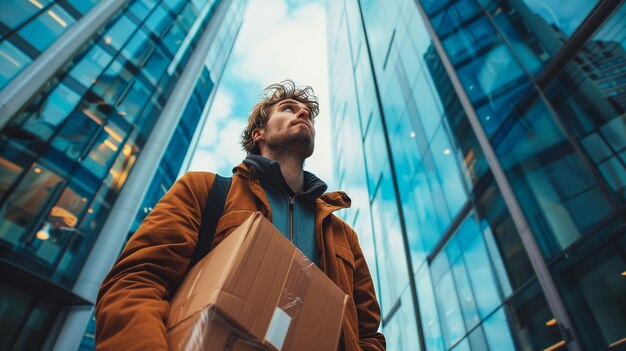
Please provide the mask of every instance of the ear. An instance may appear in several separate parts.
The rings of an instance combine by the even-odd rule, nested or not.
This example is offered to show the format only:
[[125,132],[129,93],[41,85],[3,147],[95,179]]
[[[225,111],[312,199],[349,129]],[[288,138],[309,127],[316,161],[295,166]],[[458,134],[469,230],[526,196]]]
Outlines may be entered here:
[[264,132],[264,130],[260,128],[255,128],[252,132],[252,139],[256,142],[265,141]]

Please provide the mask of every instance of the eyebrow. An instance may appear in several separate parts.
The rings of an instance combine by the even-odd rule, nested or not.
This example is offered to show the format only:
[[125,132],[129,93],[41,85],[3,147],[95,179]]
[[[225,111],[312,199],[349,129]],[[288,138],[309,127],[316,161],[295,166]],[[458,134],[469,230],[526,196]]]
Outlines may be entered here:
[[282,100],[282,101],[278,103],[277,107],[280,107],[285,104],[293,104],[298,102],[294,100]]
[[286,99],[288,100],[283,100],[276,105],[276,107],[277,109],[283,106],[284,105],[295,105],[302,104],[308,110],[310,115],[312,116],[312,112],[310,108],[305,104],[297,101],[298,100]]

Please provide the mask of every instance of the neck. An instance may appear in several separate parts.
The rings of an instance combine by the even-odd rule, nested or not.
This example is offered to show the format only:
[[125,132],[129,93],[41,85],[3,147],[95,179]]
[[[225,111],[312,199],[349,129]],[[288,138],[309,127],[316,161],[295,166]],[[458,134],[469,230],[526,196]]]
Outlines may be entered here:
[[304,183],[303,165],[304,161],[292,154],[280,154],[273,152],[270,150],[265,150],[261,152],[261,156],[265,157],[271,160],[279,163],[282,174],[290,188],[296,193],[303,191]]

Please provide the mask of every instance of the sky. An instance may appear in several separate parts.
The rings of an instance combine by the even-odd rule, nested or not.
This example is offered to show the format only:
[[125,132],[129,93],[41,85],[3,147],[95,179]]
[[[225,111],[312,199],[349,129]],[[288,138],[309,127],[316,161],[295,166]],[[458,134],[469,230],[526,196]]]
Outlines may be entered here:
[[294,0],[249,0],[243,23],[228,64],[216,92],[216,96],[189,167],[190,171],[207,171],[216,172],[224,176],[230,176],[232,169],[246,157],[239,144],[241,132],[244,128],[251,108],[260,100],[263,88],[271,84],[292,78],[298,85],[311,85],[320,103],[320,112],[315,124],[316,130],[315,153],[305,163],[305,169],[315,174],[329,185],[329,190],[334,189],[335,181],[332,170],[332,159],[328,89],[326,20],[323,0],[314,1]]

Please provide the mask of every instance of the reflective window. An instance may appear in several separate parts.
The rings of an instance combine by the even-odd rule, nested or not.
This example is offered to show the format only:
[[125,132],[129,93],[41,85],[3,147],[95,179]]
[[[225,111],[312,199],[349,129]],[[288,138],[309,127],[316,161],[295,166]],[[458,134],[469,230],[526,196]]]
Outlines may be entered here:
[[[457,71],[459,78],[475,108],[486,132],[489,136],[496,131],[504,118],[511,110],[530,82],[525,70],[499,35],[497,30],[482,9],[473,1],[460,0],[456,1],[434,3],[429,0],[421,1],[427,12],[432,12],[432,23],[440,37],[449,58]],[[521,41],[519,47],[525,47]]]
[[[424,168],[420,171],[425,173],[427,185],[432,197],[432,209],[433,207],[436,222],[439,229],[439,237],[442,235],[452,219],[446,201],[442,186],[440,175],[437,171],[433,158],[432,153],[429,152],[424,155],[423,162]],[[433,245],[438,239],[433,242]]]
[[96,82],[96,78],[111,61],[112,60],[112,56],[101,48],[100,46],[96,45],[78,62],[70,72],[70,76],[82,83],[84,87],[89,87]]
[[626,90],[624,86],[626,74],[626,27],[623,20],[626,15],[626,6],[622,5],[589,42],[587,42],[576,56],[546,89],[546,95],[562,120],[578,139],[590,158],[590,162],[594,163],[598,172],[606,183],[606,187],[613,193],[622,206],[626,203],[626,163],[619,155],[626,151]]
[[104,43],[107,45],[111,45],[115,50],[119,50],[124,44],[128,38],[132,35],[136,28],[136,24],[124,15],[119,18],[115,23],[104,35]]
[[[498,270],[499,254],[488,249],[488,245],[484,238],[491,233],[483,230],[473,213],[462,224],[441,252],[434,259],[431,266],[431,272],[438,309],[446,344],[448,348],[455,344],[465,336],[467,332],[471,330],[500,306],[504,298],[504,291],[499,281]],[[477,343],[480,338],[476,335],[471,337],[471,344]]]
[[[507,318],[504,308],[500,308],[482,323],[482,329],[490,350],[515,350],[516,348],[509,327],[510,322]],[[484,348],[474,348],[480,350]]]
[[415,277],[416,287],[419,304],[419,309],[422,325],[422,329],[427,350],[443,350],[443,341],[434,293],[432,286],[429,270],[427,265],[423,265],[419,270]]
[[[549,349],[556,350],[565,346],[565,341],[559,330],[558,322],[554,318],[548,306],[544,295],[540,288],[538,283],[535,281],[511,298],[507,303],[505,307],[510,330],[520,349],[525,350],[544,350]],[[491,332],[487,334],[493,339],[495,334]],[[495,318],[500,319],[497,315]]]
[[[417,240],[421,240],[425,252],[429,253],[435,246],[438,242],[445,229],[439,218],[438,214],[435,207],[435,197],[441,201],[442,193],[433,192],[429,183],[428,178],[422,169],[418,169],[414,182],[409,193],[409,197],[406,201],[410,207],[415,209],[416,217],[406,216],[407,222],[416,221],[420,228],[414,234],[410,236],[410,241]],[[419,248],[419,244],[411,244],[415,245]],[[418,260],[415,264],[419,264]]]
[[[88,155],[82,162],[83,166],[98,178],[102,178],[109,168],[114,158],[121,146],[123,140],[124,134],[115,124],[107,124],[100,132],[95,141],[95,143]],[[130,149],[125,145],[121,151],[126,153],[130,153]]]
[[163,40],[163,43],[171,55],[175,55],[177,51],[183,41],[185,37],[185,33],[183,29],[178,25],[175,24],[170,27],[165,36]]
[[397,207],[390,179],[385,175],[379,190],[372,204],[372,215],[377,251],[377,255],[381,293],[381,297],[383,315],[389,313],[394,304],[399,297],[403,289],[408,283],[408,271],[399,219],[397,213]]
[[460,342],[450,350],[491,350],[495,351],[504,350],[517,350],[508,325],[510,324],[502,308],[492,314],[481,324],[477,326]]
[[4,88],[4,86],[43,52],[84,14],[93,7],[96,0],[82,1],[78,5],[76,1],[63,1],[56,4],[51,0],[27,1],[6,0],[0,2],[0,89]]
[[122,50],[122,55],[136,66],[139,67],[143,66],[147,57],[154,50],[155,44],[149,37],[148,33],[143,30],[144,29],[139,29],[134,33],[132,37],[125,46]]
[[163,6],[159,6],[154,10],[145,22],[145,26],[153,32],[157,37],[161,37],[165,29],[170,23],[172,19],[168,14],[167,10],[164,9]]
[[443,194],[446,200],[447,207],[451,218],[454,218],[465,202],[467,198],[465,189],[462,182],[461,171],[455,157],[457,150],[450,143],[447,131],[444,124],[441,124],[435,135],[430,148],[441,184]]
[[133,2],[133,3],[129,8],[129,13],[133,15],[136,19],[140,21],[144,20],[157,3],[157,0],[138,0]]
[[150,87],[143,83],[141,79],[135,79],[132,83],[131,87],[125,91],[126,96],[123,96],[122,100],[118,102],[117,107],[118,111],[116,112],[121,116],[129,123],[133,123],[139,115],[152,93]]
[[368,183],[370,196],[374,196],[376,187],[378,186],[379,180],[384,166],[388,161],[386,150],[382,145],[385,145],[384,132],[380,117],[372,120],[367,132],[364,145],[366,161],[368,170]]
[[516,54],[519,61],[529,73],[536,75],[540,73],[545,63],[549,58],[562,44],[560,38],[563,35],[551,28],[535,16],[529,14],[528,9],[520,2],[511,3],[507,1],[499,1],[497,6],[490,6],[488,10],[499,30],[499,33],[506,38],[507,43],[513,52]]
[[84,15],[85,14],[91,10],[100,0],[64,0],[66,1],[77,10]]
[[147,77],[151,84],[156,85],[165,71],[170,62],[170,61],[161,50],[158,48],[153,50],[146,62],[142,71],[146,78]]
[[560,0],[524,0],[524,4],[535,14],[541,16],[544,21],[569,37],[575,31],[594,7],[598,1],[596,0],[570,0],[566,1]]
[[0,148],[0,198],[3,198],[4,196],[10,189],[19,176],[25,169],[30,167],[30,163],[34,157],[33,153],[23,147],[18,143],[8,140],[3,140],[0,144],[4,144]]
[[[388,74],[381,92],[385,104],[383,104],[383,111],[385,118],[385,122],[390,129],[394,129],[407,107],[407,103],[410,103],[408,97],[410,93],[410,87],[405,74],[401,69],[400,65],[396,64],[394,75]],[[366,87],[362,90],[368,90]],[[368,82],[367,78],[364,82]],[[363,98],[367,99],[367,95]],[[372,70],[369,68],[368,72]],[[371,104],[373,108],[375,105]]]
[[23,130],[30,132],[42,140],[48,140],[71,112],[78,103],[81,96],[63,82],[52,91],[48,97],[35,106],[30,107],[23,114],[18,117],[17,122]]
[[368,38],[373,61],[377,70],[382,69],[383,64],[391,41],[393,27],[390,25],[393,21],[391,12],[394,6],[387,6],[377,1],[368,0],[366,1],[360,1],[360,4],[363,17],[367,24],[368,32]]
[[37,257],[52,266],[56,266],[66,247],[78,236],[83,235],[76,230],[76,225],[87,209],[88,194],[76,184],[69,184],[63,191],[55,204],[50,209],[49,213],[37,235],[38,240],[34,245],[36,249],[35,253]]
[[45,211],[49,204],[50,199],[57,195],[62,188],[62,178],[45,166],[35,163],[26,173],[21,181],[8,197],[0,210],[2,224],[0,227],[0,238],[11,244],[19,247],[28,246],[35,249],[32,245],[37,243],[36,235],[39,227],[35,228],[37,218],[41,211]]
[[[498,139],[500,144],[496,146],[496,152],[526,215],[534,234],[546,257],[551,257],[576,240],[584,233],[596,224],[611,215],[614,211],[608,199],[580,157],[566,138],[565,134],[541,100],[532,100],[524,104]],[[588,203],[593,203],[594,207],[589,207]]]
[[41,299],[37,299],[32,295],[4,284],[0,284],[0,323],[3,327],[3,331],[0,335],[0,349],[7,350],[17,350],[42,349],[51,328],[60,310],[59,308]]
[[20,72],[32,61],[31,58],[18,48],[9,40],[0,41],[0,89],[4,87],[12,78]]
[[44,7],[53,2],[52,0],[41,0],[34,3],[21,0],[3,0],[0,4],[0,19],[1,23],[11,29],[15,29],[21,24],[41,11]]
[[18,32],[22,37],[27,39],[29,43],[42,52],[46,49],[70,26],[75,23],[75,19],[60,6],[58,5],[54,5],[24,26]]
[[447,255],[443,254],[437,257],[433,262],[431,266],[431,272],[433,279],[433,283],[437,306],[438,311],[446,347],[449,348],[460,340],[466,334],[466,328],[461,310],[457,289],[451,273],[450,264]]
[[[458,272],[465,272],[470,281],[473,293],[473,297],[469,295],[469,289],[465,298],[466,309],[470,311],[465,314],[472,316],[472,309],[476,308],[480,319],[484,319],[499,305],[503,298],[502,294],[493,265],[493,261],[489,254],[482,235],[482,231],[474,216],[470,216],[463,223],[456,234],[455,240],[458,242],[458,249],[463,254],[459,254],[459,260],[453,263],[453,268],[459,265]],[[454,245],[452,241],[446,250],[451,258],[454,250]],[[455,274],[456,280],[466,279],[460,275]],[[475,300],[475,307],[469,300]],[[478,319],[474,317],[474,324]]]
[[620,349],[626,341],[626,303],[623,298],[626,294],[626,238],[623,234],[626,230],[624,223],[621,219],[617,219],[616,223],[608,227],[605,232],[589,238],[584,245],[579,246],[560,259],[554,264],[552,271],[561,293],[565,299],[586,349]]
[[134,80],[134,76],[125,66],[125,61],[118,57],[118,59],[114,60],[108,68],[107,70],[102,73],[96,83],[93,85],[92,90],[103,102],[111,106],[106,113],[111,113],[121,97],[128,92],[127,86]]
[[103,120],[96,116],[96,112],[87,107],[81,111],[76,111],[70,114],[56,136],[52,141],[52,145],[58,150],[66,154],[71,159],[77,159],[83,155],[83,151],[88,145],[93,135],[99,130]]
[[186,1],[182,0],[164,0],[163,2],[169,7],[172,12],[177,13],[179,12],[181,7],[184,5],[185,5]]
[[518,63],[512,58],[506,48],[501,44],[494,47],[486,54],[477,59],[473,59],[457,71],[469,97],[473,102],[484,129],[489,137],[496,131],[522,94],[529,83]]
[[[143,30],[128,43],[124,43],[137,27],[142,11],[154,8],[155,1],[136,1],[133,12],[116,17],[102,30],[103,34],[77,55],[25,109],[3,132],[2,143],[4,164],[0,213],[4,219],[0,228],[0,238],[20,252],[29,254],[20,256],[38,271],[59,283],[71,286],[135,161],[139,150],[145,143],[179,75],[162,75],[172,57],[156,46]],[[41,19],[43,24],[63,26],[63,20],[69,26],[71,21],[63,17],[68,13],[77,14],[95,2],[85,2],[74,9],[69,3],[55,4],[21,27],[24,31]],[[192,110],[198,113],[187,116],[189,133],[180,132],[182,143],[175,145],[177,160],[181,162],[200,115],[213,83],[204,77],[202,88],[197,89],[203,100],[193,99],[193,103],[203,105]],[[151,16],[150,28],[158,32],[171,25],[175,19],[162,8]],[[168,177],[175,177],[179,166],[170,158],[166,168]],[[33,164],[34,157],[22,149],[42,150],[38,153],[39,161]],[[112,57],[120,49],[131,61]],[[188,2],[170,1],[169,5],[176,9]],[[2,52],[10,52],[5,40],[2,44]],[[180,64],[184,66],[189,56],[181,57]],[[57,33],[47,28],[48,36]],[[190,51],[197,42],[192,40]],[[4,59],[14,56],[2,55]]]
[[427,73],[423,70],[417,77],[413,90],[413,97],[416,101],[418,117],[422,125],[425,141],[430,141],[434,135],[435,131],[441,120],[442,107],[437,96],[432,93],[431,88],[432,84]]
[[480,191],[480,197],[476,200],[476,211],[479,217],[486,246],[494,266],[494,269],[504,296],[510,295],[511,291],[517,289],[534,276],[534,272],[511,216],[497,187],[491,176],[486,187]]
[[387,345],[393,345],[394,349],[401,350],[419,350],[418,334],[416,333],[417,327],[415,320],[415,315],[411,292],[411,291],[407,285],[404,290],[399,301],[399,307],[390,319],[385,325],[384,332]]
[[199,11],[199,7],[195,6],[192,1],[186,4],[186,5],[180,13],[178,17],[178,20],[184,31],[187,32],[189,31],[195,19],[198,15]]

